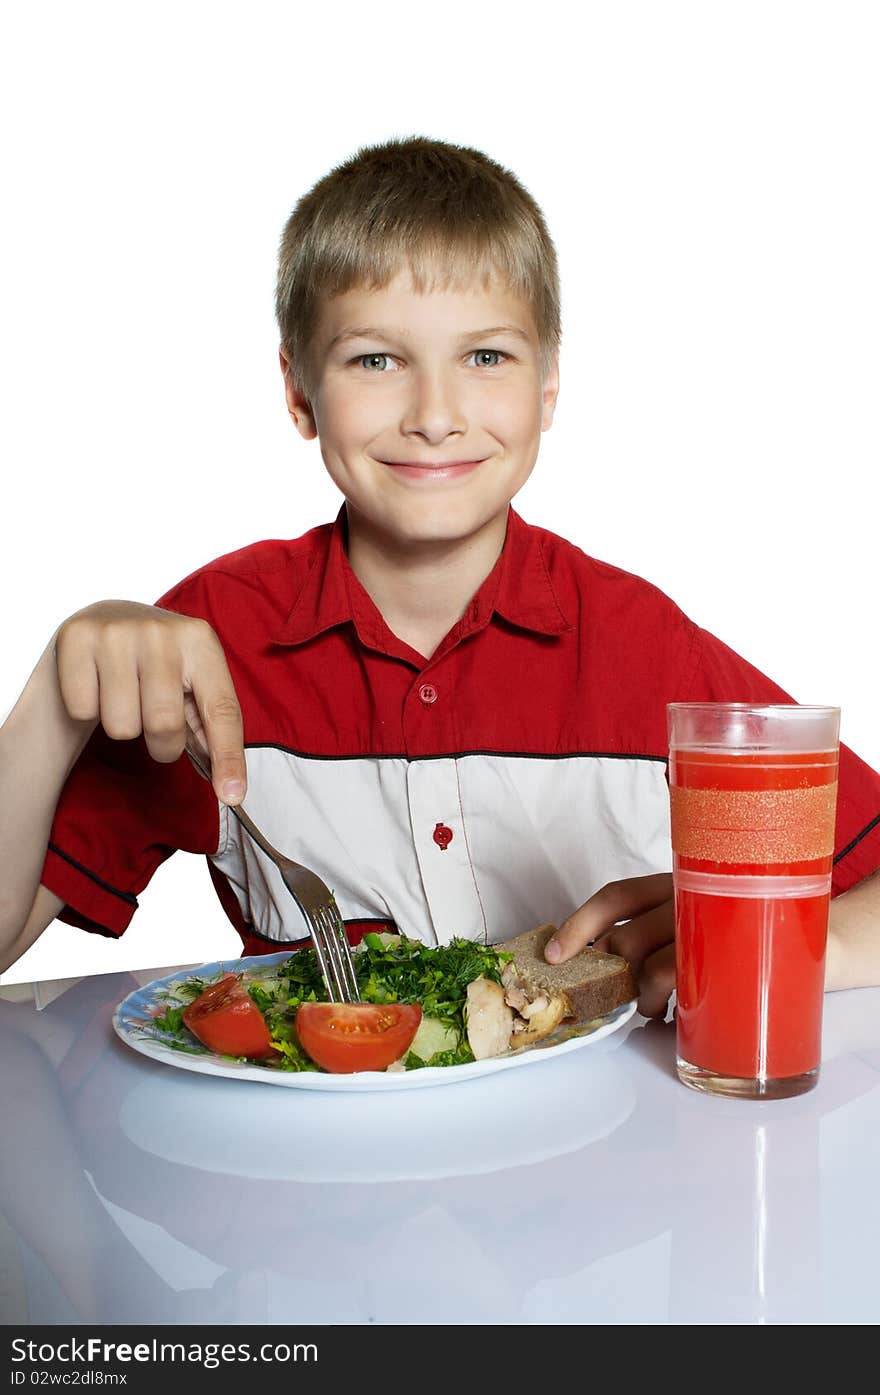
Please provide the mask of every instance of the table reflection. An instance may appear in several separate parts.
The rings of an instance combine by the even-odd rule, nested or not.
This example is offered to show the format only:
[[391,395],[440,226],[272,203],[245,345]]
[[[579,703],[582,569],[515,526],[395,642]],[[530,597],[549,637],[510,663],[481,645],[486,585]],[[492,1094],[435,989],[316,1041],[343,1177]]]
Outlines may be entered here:
[[449,1086],[371,1094],[329,1094],[195,1075],[137,1055],[115,1037],[110,1024],[113,1008],[136,985],[128,974],[85,979],[37,1015],[31,1006],[0,1002],[0,1104],[17,1129],[0,1165],[0,1206],[26,1252],[39,1257],[71,1310],[70,1317],[48,1317],[33,1294],[29,1320],[144,1323],[634,1321],[768,1323],[801,1321],[821,1305],[819,1129],[823,1114],[878,1086],[877,1073],[853,1074],[844,1061],[831,1061],[813,1095],[767,1105],[697,1096],[674,1078],[674,1027],[644,1022],[557,1060]]

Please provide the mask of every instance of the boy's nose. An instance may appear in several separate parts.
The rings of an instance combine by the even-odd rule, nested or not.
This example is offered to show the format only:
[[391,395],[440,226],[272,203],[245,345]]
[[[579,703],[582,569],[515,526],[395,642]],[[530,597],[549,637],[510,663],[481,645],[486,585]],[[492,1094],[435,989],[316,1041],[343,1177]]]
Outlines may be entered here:
[[448,375],[438,374],[420,375],[413,385],[412,392],[401,425],[404,432],[422,434],[428,441],[439,442],[451,433],[464,433],[467,428],[467,421],[459,393]]

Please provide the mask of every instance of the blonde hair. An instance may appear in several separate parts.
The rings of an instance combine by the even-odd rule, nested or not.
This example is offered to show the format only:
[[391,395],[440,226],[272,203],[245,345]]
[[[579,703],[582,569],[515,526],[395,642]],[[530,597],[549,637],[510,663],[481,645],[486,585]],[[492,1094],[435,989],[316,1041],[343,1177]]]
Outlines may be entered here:
[[299,199],[284,228],[280,245],[275,314],[296,387],[309,399],[313,390],[310,351],[322,301],[357,287],[379,290],[407,266],[418,294],[435,287],[444,289],[500,275],[529,305],[539,337],[542,373],[546,379],[561,340],[559,279],[556,252],[539,206],[513,174],[478,150],[414,135],[361,149],[352,158],[331,170]]

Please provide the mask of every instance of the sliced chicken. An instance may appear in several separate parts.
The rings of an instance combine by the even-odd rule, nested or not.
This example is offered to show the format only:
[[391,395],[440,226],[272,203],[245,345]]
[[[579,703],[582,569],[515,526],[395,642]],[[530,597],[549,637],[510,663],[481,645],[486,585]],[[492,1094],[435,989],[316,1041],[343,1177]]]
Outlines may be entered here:
[[486,978],[478,978],[467,986],[466,1019],[468,1041],[476,1061],[501,1054],[508,1049],[513,1025],[513,1012],[505,1001],[504,987]]
[[549,1000],[546,995],[541,994],[532,1001],[519,1008],[521,1016],[527,1020],[545,1012],[549,1005]]
[[549,1000],[544,995],[531,1005],[532,1010],[525,1025],[527,1030],[515,1038],[517,1046],[530,1044],[547,1036],[556,1028],[569,1013],[569,1006],[566,997],[562,995]]
[[501,982],[507,990],[513,986],[520,987],[517,973],[515,963],[512,961],[505,965],[501,973]]
[[526,994],[522,988],[518,986],[511,986],[506,989],[505,996],[505,1000],[510,1007],[524,1015],[528,1015],[523,1011],[528,1007],[529,1000]]

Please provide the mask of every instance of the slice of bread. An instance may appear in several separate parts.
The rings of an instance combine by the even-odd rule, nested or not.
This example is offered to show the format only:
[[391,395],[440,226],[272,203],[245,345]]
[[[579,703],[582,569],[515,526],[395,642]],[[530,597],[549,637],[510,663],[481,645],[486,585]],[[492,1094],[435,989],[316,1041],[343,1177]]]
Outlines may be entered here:
[[[509,940],[495,943],[496,950],[514,955],[516,982],[512,987],[521,989],[531,1003],[542,996],[550,1001],[550,1013],[536,1013],[525,1032],[521,1031],[511,1038],[511,1045],[526,1045],[546,1035],[564,1018],[580,1022],[603,1016],[637,997],[637,987],[630,966],[622,957],[594,949],[584,949],[563,964],[551,965],[544,958],[544,945],[558,927],[546,924]],[[560,1000],[564,1011],[559,1014]]]

